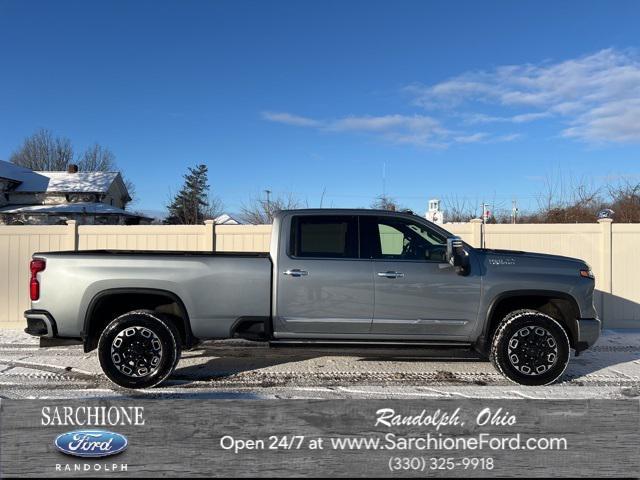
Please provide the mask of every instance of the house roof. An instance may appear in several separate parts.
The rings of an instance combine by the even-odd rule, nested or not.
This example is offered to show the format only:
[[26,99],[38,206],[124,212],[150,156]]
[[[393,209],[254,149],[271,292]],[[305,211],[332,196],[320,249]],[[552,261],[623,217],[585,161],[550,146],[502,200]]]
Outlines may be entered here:
[[82,172],[72,173],[53,171],[39,171],[34,173],[46,179],[46,184],[44,190],[41,182],[25,182],[19,185],[15,190],[17,192],[38,192],[45,191],[51,193],[55,192],[66,193],[106,193],[119,176],[119,172]]
[[33,184],[42,187],[37,191],[45,191],[48,180],[47,178],[27,168],[19,166],[7,161],[0,160],[0,178],[5,178],[15,182]]
[[219,216],[214,219],[215,224],[221,224],[221,225],[225,224],[230,225],[228,224],[236,225],[234,224],[238,224],[242,223],[235,218],[230,215],[225,213]]
[[7,206],[0,208],[0,214],[59,214],[74,214],[111,215],[119,215],[131,217],[142,217],[142,216],[107,204],[96,202],[78,202],[76,203],[40,205],[17,205]]
[[106,193],[115,181],[118,185],[119,189],[128,196],[127,189],[119,172],[84,172],[70,173],[63,171],[35,171],[0,160],[0,177],[9,179],[20,184],[12,191],[23,193],[37,193],[41,192],[54,193]]

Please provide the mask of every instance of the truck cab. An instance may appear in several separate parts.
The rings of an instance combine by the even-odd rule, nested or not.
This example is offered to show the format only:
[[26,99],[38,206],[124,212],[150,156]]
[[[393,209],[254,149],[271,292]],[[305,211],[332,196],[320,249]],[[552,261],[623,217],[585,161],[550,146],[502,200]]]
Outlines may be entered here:
[[388,211],[336,212],[329,216],[322,210],[281,212],[274,222],[275,235],[271,247],[271,255],[274,260],[273,279],[273,336],[277,339],[307,338],[312,339],[339,339],[388,341],[399,340],[440,340],[469,342],[477,322],[482,287],[481,272],[473,249],[469,248],[469,270],[461,276],[447,260],[447,241],[452,235],[439,227],[413,215]]

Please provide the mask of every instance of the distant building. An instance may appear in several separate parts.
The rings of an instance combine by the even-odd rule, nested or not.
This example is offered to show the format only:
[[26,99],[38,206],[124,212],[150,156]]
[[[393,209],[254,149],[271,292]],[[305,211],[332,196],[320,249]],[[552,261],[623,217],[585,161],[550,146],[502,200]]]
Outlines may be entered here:
[[79,172],[77,166],[70,165],[68,171],[35,171],[0,160],[0,224],[11,225],[34,224],[64,224],[68,220],[75,220],[80,224],[132,224],[149,223],[151,219],[126,210],[125,207],[131,198],[119,172]]
[[444,212],[440,208],[440,199],[430,199],[428,205],[428,209],[425,215],[426,219],[434,223],[440,224],[444,224]]
[[219,216],[214,219],[215,224],[224,225],[238,225],[242,223],[242,222],[230,215],[225,213]]

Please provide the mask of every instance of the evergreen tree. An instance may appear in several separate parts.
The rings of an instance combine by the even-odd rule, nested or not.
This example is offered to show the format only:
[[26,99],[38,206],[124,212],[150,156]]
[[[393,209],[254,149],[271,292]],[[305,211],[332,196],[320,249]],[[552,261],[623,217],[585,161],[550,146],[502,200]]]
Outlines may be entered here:
[[205,219],[209,219],[216,215],[219,208],[217,202],[212,203],[209,201],[208,168],[205,164],[201,164],[194,167],[189,167],[188,173],[184,175],[184,184],[180,191],[176,194],[168,206],[168,216],[164,221],[165,224],[191,224],[189,225],[201,224]]

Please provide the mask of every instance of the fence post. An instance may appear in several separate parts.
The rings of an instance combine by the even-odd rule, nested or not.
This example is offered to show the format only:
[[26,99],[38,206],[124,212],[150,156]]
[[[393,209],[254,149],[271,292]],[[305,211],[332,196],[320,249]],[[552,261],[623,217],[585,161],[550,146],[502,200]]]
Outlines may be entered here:
[[76,220],[66,220],[67,228],[67,233],[68,241],[70,244],[72,250],[77,251],[79,246],[78,237],[78,226]]
[[472,228],[472,245],[477,248],[481,248],[484,247],[482,239],[483,232],[482,231],[483,223],[482,219],[475,218],[470,220]]
[[601,316],[603,320],[609,317],[608,307],[610,303],[607,300],[607,296],[612,294],[612,281],[613,277],[612,254],[613,249],[612,242],[612,227],[613,219],[608,218],[598,219],[601,229],[601,279],[599,282],[599,289],[603,292],[601,300]]
[[211,252],[215,251],[215,220],[204,220],[205,230],[205,240],[204,245],[206,251],[211,251]]

